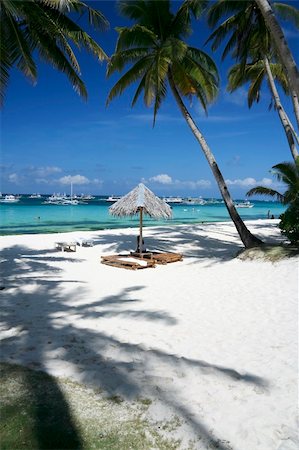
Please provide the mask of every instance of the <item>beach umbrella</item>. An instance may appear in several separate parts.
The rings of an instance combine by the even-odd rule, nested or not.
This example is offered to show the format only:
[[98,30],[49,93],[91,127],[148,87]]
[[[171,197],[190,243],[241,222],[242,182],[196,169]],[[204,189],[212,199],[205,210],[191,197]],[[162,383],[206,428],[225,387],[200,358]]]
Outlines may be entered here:
[[140,219],[139,230],[139,252],[142,253],[142,229],[143,215],[147,215],[156,219],[167,219],[172,217],[172,212],[170,206],[158,197],[142,183],[141,183],[120,199],[109,208],[109,213],[114,216],[122,217],[127,216],[131,216],[139,214]]

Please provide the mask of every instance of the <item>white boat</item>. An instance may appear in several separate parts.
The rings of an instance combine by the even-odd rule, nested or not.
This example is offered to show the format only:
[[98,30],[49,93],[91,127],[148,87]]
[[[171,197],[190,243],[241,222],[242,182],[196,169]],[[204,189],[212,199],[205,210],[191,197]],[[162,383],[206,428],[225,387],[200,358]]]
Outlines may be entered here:
[[35,194],[35,193],[31,195],[30,194],[29,198],[34,199],[36,199],[41,198],[41,194]]
[[15,203],[19,201],[19,198],[13,195],[5,195],[3,199],[3,197],[0,198],[0,202],[5,203]]
[[245,202],[236,203],[235,206],[237,208],[251,208],[255,205],[253,204],[248,201],[243,201]]
[[205,205],[207,202],[203,199],[200,197],[198,198],[184,198],[182,202],[185,205]]
[[54,193],[43,202],[45,204],[53,204],[57,205],[58,204],[62,204],[63,201],[66,200],[67,197],[66,194]]
[[119,196],[112,196],[114,195],[110,196],[106,199],[106,202],[115,202],[121,199],[123,197]]
[[169,203],[176,203],[178,204],[183,203],[183,199],[180,197],[164,197],[163,200],[164,202]]

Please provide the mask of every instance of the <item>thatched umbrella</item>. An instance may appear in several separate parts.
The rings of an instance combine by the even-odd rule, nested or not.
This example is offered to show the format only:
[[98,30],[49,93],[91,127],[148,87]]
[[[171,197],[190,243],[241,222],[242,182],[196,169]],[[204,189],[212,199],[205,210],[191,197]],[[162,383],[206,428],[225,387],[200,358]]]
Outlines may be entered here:
[[155,219],[164,219],[171,218],[172,214],[171,207],[158,197],[143,184],[141,182],[140,184],[110,207],[108,212],[112,215],[120,217],[137,215],[139,212],[140,218],[139,247],[139,252],[142,253],[142,227],[143,215],[146,214]]

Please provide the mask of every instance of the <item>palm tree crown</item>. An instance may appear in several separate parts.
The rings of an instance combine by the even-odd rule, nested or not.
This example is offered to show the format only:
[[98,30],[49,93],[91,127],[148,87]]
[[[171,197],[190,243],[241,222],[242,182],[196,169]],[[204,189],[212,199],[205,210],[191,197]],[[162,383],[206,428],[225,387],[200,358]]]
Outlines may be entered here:
[[119,80],[110,91],[107,103],[120,94],[130,85],[138,80],[139,84],[132,101],[132,107],[142,93],[146,106],[154,105],[154,121],[158,110],[167,92],[167,81],[171,77],[181,95],[189,98],[193,96],[197,97],[204,109],[217,96],[219,79],[216,66],[210,57],[204,52],[187,44],[184,40],[191,32],[191,21],[192,15],[198,16],[206,2],[200,2],[196,0],[186,0],[174,15],[170,9],[170,2],[166,0],[157,1],[151,0],[136,0],[132,1],[120,1],[119,5],[121,13],[139,23],[131,27],[117,28],[119,35],[116,47],[116,51],[109,62],[107,74],[109,76],[116,71],[120,71],[128,64],[132,64],[130,68]]
[[275,190],[266,187],[260,186],[253,188],[247,192],[246,196],[259,195],[267,195],[278,198],[276,199],[284,204],[291,204],[298,200],[299,200],[299,158],[298,156],[294,162],[285,162],[275,165],[272,169],[272,173],[276,176],[277,180],[283,182],[286,186],[286,190],[283,194]]
[[40,57],[67,75],[75,90],[83,97],[87,96],[86,88],[80,77],[80,66],[70,43],[79,48],[83,47],[92,53],[100,60],[107,59],[106,54],[93,38],[69,17],[69,13],[82,15],[87,12],[90,24],[97,28],[103,29],[108,26],[108,22],[102,14],[79,0],[2,0],[0,6],[1,40],[1,64],[0,68],[1,80],[1,104],[3,104],[5,92],[9,79],[10,70],[15,66],[26,76],[34,82],[37,78],[37,69],[33,54],[36,50]]

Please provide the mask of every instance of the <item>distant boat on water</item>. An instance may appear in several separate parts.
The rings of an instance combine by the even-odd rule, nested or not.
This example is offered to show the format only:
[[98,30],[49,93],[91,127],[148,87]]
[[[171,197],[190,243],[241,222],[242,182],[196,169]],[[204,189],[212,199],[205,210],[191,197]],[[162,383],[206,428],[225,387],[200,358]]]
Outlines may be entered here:
[[123,197],[119,196],[112,196],[114,195],[110,196],[106,199],[106,202],[115,202],[121,199]]
[[38,199],[42,197],[41,194],[35,193],[31,195],[30,194],[29,198],[34,199]]
[[69,198],[65,193],[63,194],[55,194],[55,193],[47,199],[44,203],[45,204],[63,205],[64,206],[72,205],[75,206],[84,202],[80,202],[75,198],[73,198],[73,187],[71,182],[71,194]]
[[242,201],[244,202],[235,203],[235,207],[238,208],[251,208],[255,205],[248,201]]
[[164,197],[163,200],[164,202],[169,203],[174,203],[179,204],[183,203],[183,198],[179,197]]
[[0,202],[5,203],[15,203],[19,201],[19,197],[12,195],[5,195],[4,198],[1,194]]

